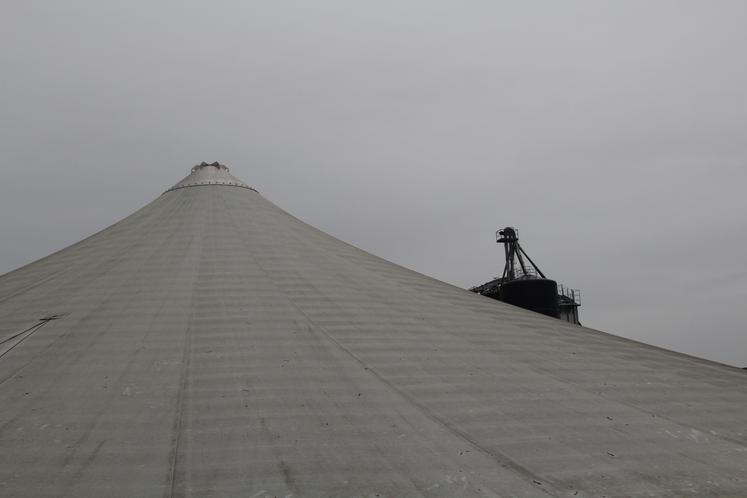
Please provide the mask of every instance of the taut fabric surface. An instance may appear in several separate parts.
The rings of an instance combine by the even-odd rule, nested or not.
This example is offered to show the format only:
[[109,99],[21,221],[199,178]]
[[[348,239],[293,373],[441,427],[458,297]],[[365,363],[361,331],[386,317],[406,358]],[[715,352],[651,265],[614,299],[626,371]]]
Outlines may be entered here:
[[300,222],[248,188],[216,184],[171,190],[123,221],[60,252],[0,277],[0,495],[7,497],[56,496],[158,497],[169,496],[313,497],[508,496],[747,496],[747,372],[651,347],[552,319],[479,296],[384,261]]

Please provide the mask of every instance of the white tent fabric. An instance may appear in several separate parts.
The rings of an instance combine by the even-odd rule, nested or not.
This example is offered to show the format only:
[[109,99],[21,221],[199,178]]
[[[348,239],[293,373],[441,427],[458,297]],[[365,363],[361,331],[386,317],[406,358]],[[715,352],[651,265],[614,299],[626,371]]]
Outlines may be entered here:
[[747,371],[652,347],[536,314],[476,295],[382,260],[307,225],[278,208],[218,165],[200,165],[181,183],[126,219],[68,248],[0,277],[0,496],[120,496],[124,497],[203,496],[281,497],[540,496],[747,496]]

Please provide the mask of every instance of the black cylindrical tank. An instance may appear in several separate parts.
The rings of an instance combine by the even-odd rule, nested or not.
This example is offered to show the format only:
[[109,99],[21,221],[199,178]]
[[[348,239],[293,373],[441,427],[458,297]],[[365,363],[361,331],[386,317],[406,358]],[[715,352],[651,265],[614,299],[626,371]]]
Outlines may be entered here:
[[533,278],[535,279],[519,279],[508,282],[502,285],[500,291],[501,301],[533,311],[557,318],[560,318],[560,311],[557,286],[555,281],[547,279]]

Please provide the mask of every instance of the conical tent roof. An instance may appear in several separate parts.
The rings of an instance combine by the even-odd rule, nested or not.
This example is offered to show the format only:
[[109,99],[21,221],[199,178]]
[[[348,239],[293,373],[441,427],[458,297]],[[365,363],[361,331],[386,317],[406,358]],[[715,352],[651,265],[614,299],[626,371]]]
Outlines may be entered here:
[[231,496],[254,497],[389,496],[747,496],[747,376],[741,370],[663,350],[555,320],[479,296],[390,263],[340,241],[290,216],[217,164],[202,164],[180,183],[131,216],[73,246],[0,277],[0,496]]

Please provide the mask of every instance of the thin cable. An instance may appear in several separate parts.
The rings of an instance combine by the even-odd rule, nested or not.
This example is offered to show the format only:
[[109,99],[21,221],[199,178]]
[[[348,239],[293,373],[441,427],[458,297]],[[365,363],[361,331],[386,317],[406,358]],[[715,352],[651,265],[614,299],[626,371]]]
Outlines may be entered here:
[[67,313],[50,315],[40,319],[38,323],[5,339],[0,341],[0,345],[10,341],[26,333],[26,336],[20,339],[17,343],[13,345],[1,354],[0,355],[0,359],[16,347],[22,343],[42,327],[49,322],[63,317],[67,315]]
[[40,322],[32,326],[13,335],[1,341],[0,340],[0,345],[1,345],[35,328],[37,328],[41,326],[45,323],[44,321],[40,321]]

